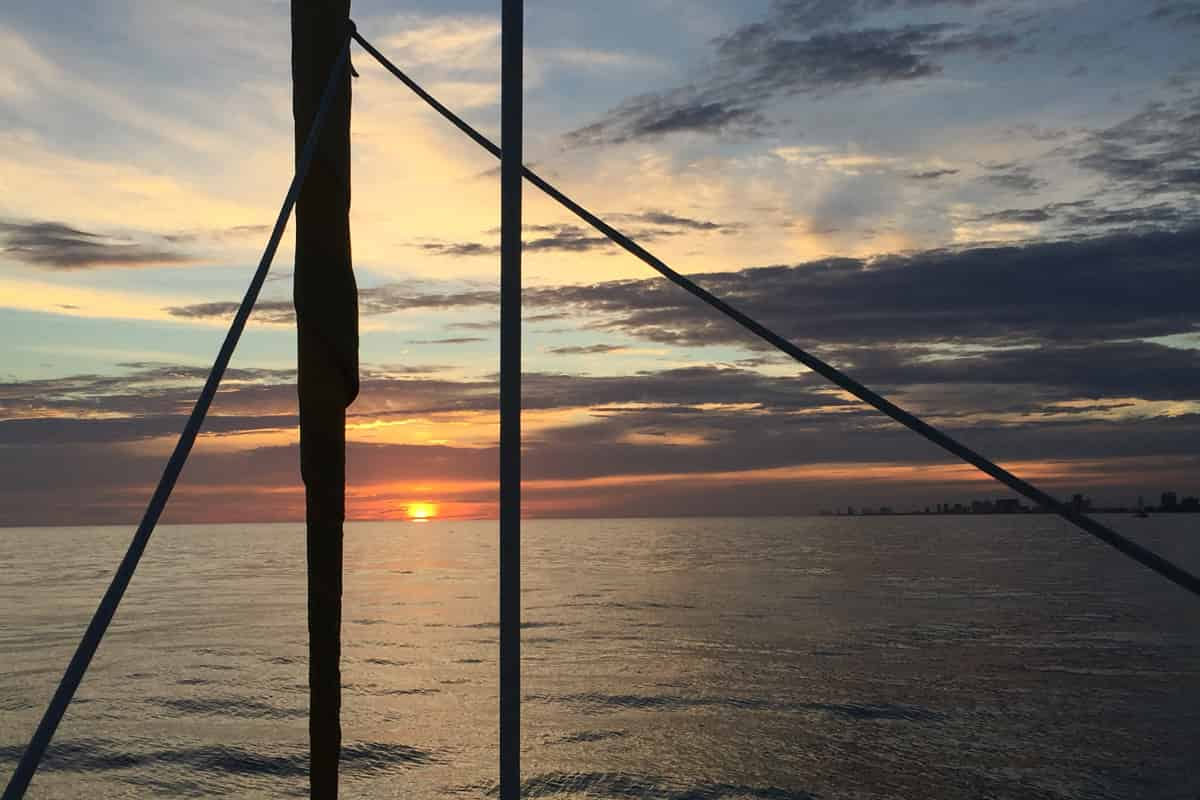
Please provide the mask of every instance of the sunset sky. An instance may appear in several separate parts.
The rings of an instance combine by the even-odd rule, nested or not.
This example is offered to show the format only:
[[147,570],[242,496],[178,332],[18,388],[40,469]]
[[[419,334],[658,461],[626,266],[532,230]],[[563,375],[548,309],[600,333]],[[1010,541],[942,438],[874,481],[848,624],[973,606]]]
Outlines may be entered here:
[[[618,0],[600,3],[528,1],[526,37],[526,157],[544,176],[713,291],[1024,476],[1064,495],[1081,490],[1108,504],[1200,490],[1200,2],[1033,0]],[[257,261],[292,171],[287,0],[118,0],[84,4],[16,0],[0,9],[0,525],[117,523],[138,519]],[[537,516],[807,513],[836,506],[920,506],[1010,493],[761,346],[530,189],[525,194],[525,512]],[[498,178],[495,161],[429,111],[361,51],[354,51],[352,234],[361,313],[362,392],[349,417],[350,517],[494,517],[497,465]],[[302,519],[297,449],[290,233],[166,516],[168,522]],[[498,139],[499,22],[496,2],[355,0],[359,31],[471,122]]]

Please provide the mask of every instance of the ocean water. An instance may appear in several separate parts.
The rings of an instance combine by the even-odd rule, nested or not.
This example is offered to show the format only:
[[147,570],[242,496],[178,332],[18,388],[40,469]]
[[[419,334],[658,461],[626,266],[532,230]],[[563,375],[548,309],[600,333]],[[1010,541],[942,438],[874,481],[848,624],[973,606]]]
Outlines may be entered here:
[[[546,520],[525,524],[523,771],[527,798],[801,799],[807,798],[1142,798],[1194,800],[1200,795],[1200,602],[1052,518],[995,516],[796,519]],[[29,794],[34,798],[279,797],[306,794],[306,667],[303,527],[296,525],[168,526],[160,529]],[[496,791],[496,523],[350,524],[347,528],[344,627],[343,796],[349,798],[488,798]],[[0,529],[0,779],[6,780],[132,532],[127,528]],[[1114,525],[1196,570],[1200,568],[1200,517],[1116,518]]]

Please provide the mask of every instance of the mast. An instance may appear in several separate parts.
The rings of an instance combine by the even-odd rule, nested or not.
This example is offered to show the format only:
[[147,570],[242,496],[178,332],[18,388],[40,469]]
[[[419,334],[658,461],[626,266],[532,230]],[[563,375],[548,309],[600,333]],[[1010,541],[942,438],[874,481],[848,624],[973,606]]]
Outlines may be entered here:
[[[318,150],[297,202],[294,295],[298,333],[298,378],[301,473],[305,484],[308,603],[310,711],[310,798],[332,800],[337,797],[340,742],[340,642],[343,526],[345,514],[345,413],[358,391],[357,293],[352,267],[349,222],[350,194],[350,72],[347,68],[318,143]],[[328,77],[347,41],[350,0],[291,0],[293,95],[297,155],[305,139]]]
[[502,0],[501,171],[500,450],[499,614],[500,618],[499,677],[499,800],[520,800],[520,701],[521,691],[520,646],[521,589],[520,578],[521,506],[521,279],[523,76],[523,0]]

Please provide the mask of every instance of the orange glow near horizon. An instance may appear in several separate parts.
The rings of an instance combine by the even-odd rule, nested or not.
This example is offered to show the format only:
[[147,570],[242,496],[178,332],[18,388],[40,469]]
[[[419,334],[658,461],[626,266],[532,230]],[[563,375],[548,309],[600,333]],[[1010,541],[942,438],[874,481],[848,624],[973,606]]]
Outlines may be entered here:
[[[869,492],[873,486],[902,485],[920,501],[934,488],[1006,493],[1002,486],[969,465],[945,463],[905,464],[880,462],[872,463],[828,463],[724,472],[662,473],[568,478],[535,478],[524,481],[523,514],[528,517],[626,517],[630,499],[657,493],[677,499],[682,491],[707,492],[793,483],[798,488],[820,499],[826,486],[855,485],[859,492]],[[347,487],[347,519],[354,521],[422,521],[496,520],[498,516],[498,485],[494,479],[459,480],[440,476],[407,481],[369,480],[351,481]],[[298,481],[271,485],[219,483],[181,485],[173,497],[168,523],[272,522],[301,522],[305,519],[304,490]],[[1003,465],[1022,477],[1042,483],[1050,492],[1123,487],[1129,473],[1162,483],[1177,482],[1193,468],[1189,456],[1010,461]],[[109,497],[103,507],[105,524],[123,524],[138,517],[153,486],[132,486]],[[687,511],[677,502],[670,509]],[[231,517],[229,509],[240,511]]]
[[436,518],[438,514],[438,509],[437,505],[433,503],[422,502],[420,503],[412,503],[406,506],[406,513],[408,520],[416,522],[426,522]]

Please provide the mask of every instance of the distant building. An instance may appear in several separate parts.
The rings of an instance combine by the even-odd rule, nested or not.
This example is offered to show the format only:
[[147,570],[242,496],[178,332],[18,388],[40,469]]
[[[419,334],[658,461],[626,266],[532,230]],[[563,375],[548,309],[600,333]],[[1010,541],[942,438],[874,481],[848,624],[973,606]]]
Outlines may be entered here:
[[1016,513],[1021,511],[1022,507],[1018,498],[1000,498],[994,504],[996,513]]
[[1168,512],[1176,511],[1178,507],[1178,503],[1177,494],[1173,491],[1163,492],[1161,496],[1160,510]]

